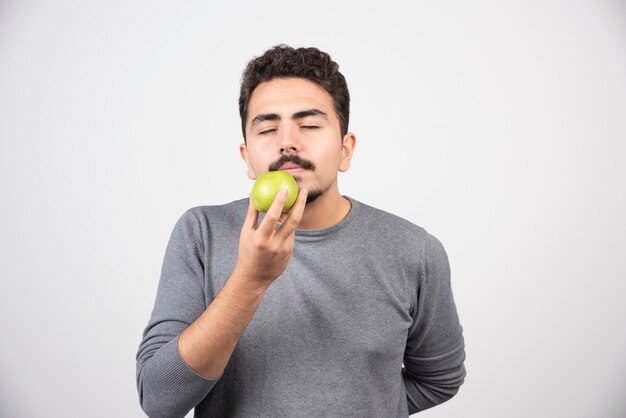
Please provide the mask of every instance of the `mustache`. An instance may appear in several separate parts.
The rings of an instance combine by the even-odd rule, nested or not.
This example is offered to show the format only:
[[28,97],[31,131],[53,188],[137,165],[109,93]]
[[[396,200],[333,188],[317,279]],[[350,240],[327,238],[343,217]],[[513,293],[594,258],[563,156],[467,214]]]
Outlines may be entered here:
[[273,163],[269,167],[269,171],[275,171],[279,170],[281,166],[288,162],[296,164],[307,170],[315,170],[315,165],[311,161],[305,160],[294,154],[286,154],[282,156],[281,155],[280,159]]

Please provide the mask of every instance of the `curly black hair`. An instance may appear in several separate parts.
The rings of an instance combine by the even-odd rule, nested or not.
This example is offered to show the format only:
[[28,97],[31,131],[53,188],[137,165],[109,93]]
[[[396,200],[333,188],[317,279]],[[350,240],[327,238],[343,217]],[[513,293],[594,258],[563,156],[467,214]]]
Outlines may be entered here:
[[295,48],[282,44],[267,50],[264,54],[249,61],[242,75],[239,102],[239,110],[244,141],[246,137],[246,125],[248,114],[248,105],[253,92],[259,84],[277,78],[295,77],[309,80],[316,83],[326,90],[332,98],[335,110],[340,122],[340,128],[342,137],[348,132],[349,112],[349,105],[350,99],[347,84],[344,76],[340,73],[338,64],[331,59],[330,55],[314,47],[302,48]]

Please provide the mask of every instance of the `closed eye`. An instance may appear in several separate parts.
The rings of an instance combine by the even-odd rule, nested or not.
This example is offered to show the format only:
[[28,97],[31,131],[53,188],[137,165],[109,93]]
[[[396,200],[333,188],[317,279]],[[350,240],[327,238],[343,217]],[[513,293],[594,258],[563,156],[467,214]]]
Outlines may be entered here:
[[274,128],[272,129],[267,129],[259,132],[259,135],[265,135],[276,131],[278,130]]
[[301,128],[306,129],[318,129],[319,127],[320,126],[308,125],[303,125],[305,126],[301,126]]

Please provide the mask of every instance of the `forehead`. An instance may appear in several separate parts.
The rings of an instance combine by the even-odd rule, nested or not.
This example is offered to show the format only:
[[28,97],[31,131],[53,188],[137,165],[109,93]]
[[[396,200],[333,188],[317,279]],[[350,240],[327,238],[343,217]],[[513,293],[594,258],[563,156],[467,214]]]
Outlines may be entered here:
[[316,108],[324,111],[330,115],[333,109],[333,103],[332,98],[328,92],[322,87],[316,83],[305,79],[304,78],[278,78],[265,82],[259,84],[253,92],[249,103],[248,110],[249,120],[253,119],[256,115],[263,113],[274,113],[288,115],[305,109]]

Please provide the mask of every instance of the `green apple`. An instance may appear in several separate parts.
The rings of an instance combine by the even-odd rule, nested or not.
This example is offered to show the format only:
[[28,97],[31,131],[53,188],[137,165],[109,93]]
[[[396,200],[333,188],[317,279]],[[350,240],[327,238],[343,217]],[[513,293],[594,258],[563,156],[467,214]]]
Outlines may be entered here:
[[292,175],[286,171],[280,170],[265,173],[257,178],[253,186],[251,196],[254,207],[260,212],[267,212],[280,189],[285,187],[288,191],[288,196],[283,208],[283,212],[289,211],[295,202],[297,198],[299,190],[296,181]]

